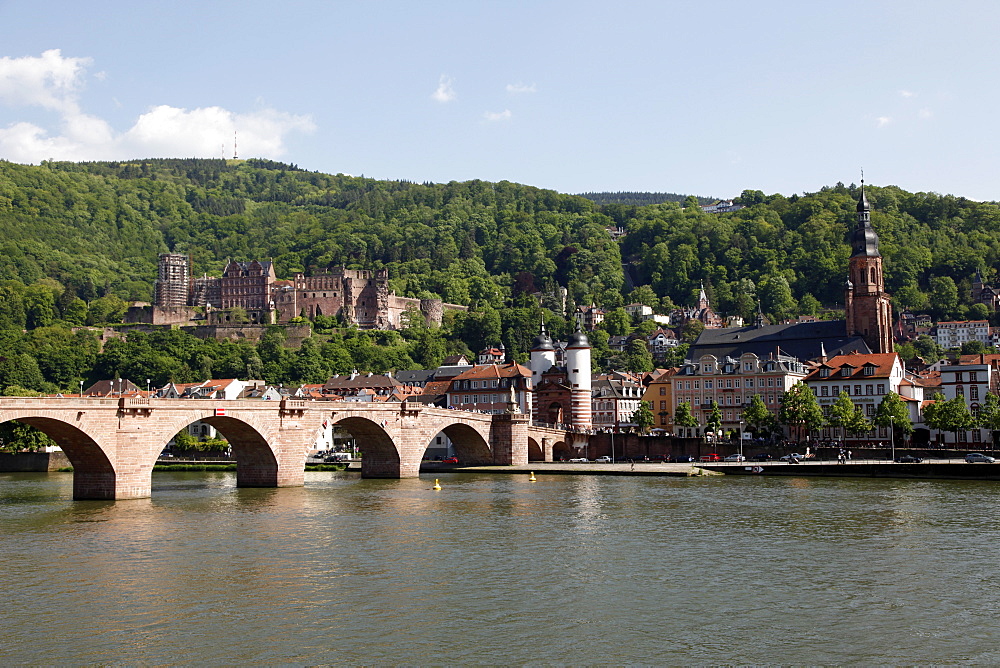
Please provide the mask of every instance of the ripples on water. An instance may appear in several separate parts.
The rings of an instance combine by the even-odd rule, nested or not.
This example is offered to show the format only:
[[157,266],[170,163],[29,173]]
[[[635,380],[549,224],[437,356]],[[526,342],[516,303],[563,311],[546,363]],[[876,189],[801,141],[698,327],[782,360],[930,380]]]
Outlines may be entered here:
[[43,664],[235,664],[416,664],[995,663],[1000,659],[990,629],[1000,598],[994,578],[996,488],[988,483],[728,477],[703,479],[546,476],[531,484],[521,475],[442,474],[443,491],[433,492],[430,479],[363,480],[353,474],[307,473],[306,488],[236,489],[233,474],[155,474],[152,499],[118,502],[72,502],[71,475],[0,475],[0,556],[3,560],[0,662]]

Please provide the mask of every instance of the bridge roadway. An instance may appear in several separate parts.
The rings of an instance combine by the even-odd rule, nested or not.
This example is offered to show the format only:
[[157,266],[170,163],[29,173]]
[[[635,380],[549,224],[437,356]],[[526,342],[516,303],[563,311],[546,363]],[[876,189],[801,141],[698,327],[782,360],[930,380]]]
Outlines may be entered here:
[[337,424],[352,434],[363,453],[362,476],[372,478],[417,477],[424,452],[437,434],[443,431],[452,442],[461,461],[468,464],[511,466],[536,461],[552,461],[554,453],[585,445],[588,436],[550,427],[532,425],[528,416],[520,413],[492,415],[438,408],[411,402],[364,403],[291,400],[273,401],[196,399],[1,397],[0,402],[0,423],[15,420],[38,428],[62,447],[74,468],[74,499],[125,499],[150,497],[152,468],[158,456],[175,434],[197,420],[211,425],[227,438],[237,461],[237,485],[243,487],[301,486],[304,482],[304,461],[327,423]]

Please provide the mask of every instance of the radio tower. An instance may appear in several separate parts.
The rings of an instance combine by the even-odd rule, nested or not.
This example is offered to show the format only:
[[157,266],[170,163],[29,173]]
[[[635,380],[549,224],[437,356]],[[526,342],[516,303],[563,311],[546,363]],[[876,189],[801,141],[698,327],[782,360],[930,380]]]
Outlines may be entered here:
[[236,132],[234,129],[234,160],[238,159],[237,151]]

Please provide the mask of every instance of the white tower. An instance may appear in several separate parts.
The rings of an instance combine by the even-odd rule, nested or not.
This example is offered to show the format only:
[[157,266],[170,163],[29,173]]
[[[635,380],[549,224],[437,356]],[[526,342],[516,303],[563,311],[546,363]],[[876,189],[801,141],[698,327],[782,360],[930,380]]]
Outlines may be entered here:
[[529,369],[532,371],[531,382],[531,389],[536,388],[541,379],[541,375],[550,369],[556,362],[555,351],[552,340],[546,332],[543,319],[540,330],[540,334],[534,339],[530,353]]
[[578,322],[576,332],[569,337],[566,353],[566,363],[567,377],[571,392],[571,410],[570,423],[577,427],[588,429],[592,427],[592,411],[591,404],[592,396],[591,345]]

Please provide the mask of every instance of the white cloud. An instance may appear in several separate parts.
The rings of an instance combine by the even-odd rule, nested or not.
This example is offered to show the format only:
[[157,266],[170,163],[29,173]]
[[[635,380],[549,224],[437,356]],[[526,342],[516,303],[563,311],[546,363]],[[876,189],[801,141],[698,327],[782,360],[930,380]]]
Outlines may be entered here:
[[507,84],[506,89],[508,93],[517,94],[534,93],[538,91],[535,84],[526,85],[520,82],[514,84]]
[[877,127],[881,128],[889,125],[892,121],[891,117],[885,116],[881,116],[876,119],[876,123]]
[[509,120],[512,116],[512,112],[508,109],[503,110],[505,111],[499,112],[485,112],[484,117],[487,121],[494,122],[504,121]]
[[35,106],[67,113],[77,112],[77,93],[82,86],[82,74],[91,61],[89,58],[63,58],[59,49],[44,51],[40,57],[0,58],[0,101],[10,106]]
[[40,107],[60,113],[59,128],[47,129],[29,122],[19,122],[0,129],[0,155],[15,162],[38,162],[46,159],[69,160],[102,160],[150,157],[218,157],[220,146],[229,144],[237,132],[241,155],[275,157],[283,154],[285,136],[292,132],[310,132],[316,128],[309,117],[267,109],[241,114],[218,107],[186,109],[159,104],[140,116],[131,128],[119,134],[103,119],[86,114],[80,109],[77,97],[89,58],[63,58],[58,50],[44,52],[41,58],[0,59],[0,101],[11,105]]
[[457,96],[453,88],[453,82],[452,78],[442,74],[439,80],[439,84],[437,88],[431,96],[435,100],[442,103],[452,102]]
[[916,94],[911,91],[905,90],[900,90],[900,95],[905,98],[910,98],[916,96],[914,95]]
[[933,117],[933,111],[927,108],[923,108],[918,111],[918,117],[923,120],[929,119]]

